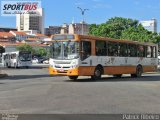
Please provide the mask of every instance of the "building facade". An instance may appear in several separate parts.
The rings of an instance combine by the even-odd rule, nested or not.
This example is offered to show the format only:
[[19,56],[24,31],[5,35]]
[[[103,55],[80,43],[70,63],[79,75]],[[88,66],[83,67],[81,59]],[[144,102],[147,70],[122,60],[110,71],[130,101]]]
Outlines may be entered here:
[[8,32],[0,32],[0,44],[5,43],[16,43],[16,37],[12,34]]
[[144,21],[140,21],[140,25],[141,23],[143,27],[149,31],[154,32],[152,33],[157,32],[157,20],[155,19],[150,19],[152,20]]
[[17,29],[15,28],[10,28],[4,27],[0,27],[0,32],[6,32],[13,31],[17,31]]
[[65,23],[64,23],[61,28],[61,29],[60,33],[63,34],[68,34],[69,29],[68,31],[69,28],[69,25]]
[[16,37],[16,41],[19,42],[20,42],[27,39],[29,37],[25,32],[17,31],[12,31],[8,32],[10,33]]
[[60,34],[61,30],[61,27],[59,26],[50,26],[47,28],[45,28],[45,35],[50,36],[56,34]]
[[37,8],[36,14],[17,14],[16,17],[16,26],[19,32],[20,31],[25,31],[32,30],[36,30],[38,34],[39,33],[44,34],[44,10],[43,8],[39,8],[38,10]]
[[69,28],[68,33],[71,34],[77,34],[88,35],[89,31],[89,25],[87,23],[83,22],[79,23],[73,23],[69,25]]
[[77,34],[88,35],[89,31],[89,25],[87,23],[83,22],[79,23],[75,23],[67,24],[66,23],[62,25],[61,29],[60,34]]

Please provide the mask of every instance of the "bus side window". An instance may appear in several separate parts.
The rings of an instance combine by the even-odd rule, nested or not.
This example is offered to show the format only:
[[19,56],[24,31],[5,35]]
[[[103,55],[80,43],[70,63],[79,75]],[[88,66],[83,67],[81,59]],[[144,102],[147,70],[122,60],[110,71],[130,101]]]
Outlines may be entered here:
[[122,57],[127,57],[128,56],[127,45],[126,43],[119,43],[119,47],[118,52],[119,50],[119,56]]
[[147,46],[147,58],[151,58],[151,46]]
[[116,42],[108,42],[108,55],[111,56],[118,56],[118,43]]
[[91,55],[91,42],[87,41],[82,41],[81,44],[81,59],[83,60],[87,58]]
[[153,46],[151,48],[151,56],[152,58],[156,58],[156,48],[157,47]]
[[133,44],[129,44],[128,47],[128,56],[133,57],[137,57],[137,45]]
[[96,55],[99,56],[106,56],[107,54],[107,46],[105,41],[96,41]]
[[138,45],[138,48],[137,53],[138,57],[145,57],[145,47],[142,45]]
[[10,55],[11,59],[15,59],[16,58],[16,54],[12,54]]
[[154,46],[154,58],[157,58],[157,48],[158,47]]

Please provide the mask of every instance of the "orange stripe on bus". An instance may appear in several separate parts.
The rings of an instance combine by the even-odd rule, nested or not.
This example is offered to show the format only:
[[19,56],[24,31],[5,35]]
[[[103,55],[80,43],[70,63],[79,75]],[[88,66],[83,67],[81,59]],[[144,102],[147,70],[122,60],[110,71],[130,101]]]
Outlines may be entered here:
[[78,76],[78,68],[71,69],[62,71],[54,69],[55,68],[49,67],[49,74],[52,75],[58,75],[71,76]]
[[[94,66],[79,66],[81,67],[71,69],[64,71],[62,71],[56,70],[51,67],[49,67],[49,73],[52,75],[58,75],[73,76],[89,76],[94,75],[94,71],[96,67]],[[104,73],[104,75],[107,74],[105,75],[109,74],[107,75],[122,74],[135,74],[136,72],[136,66],[105,66],[107,67],[103,67]],[[157,67],[155,66],[142,66],[143,68],[143,72],[152,72],[157,70]]]

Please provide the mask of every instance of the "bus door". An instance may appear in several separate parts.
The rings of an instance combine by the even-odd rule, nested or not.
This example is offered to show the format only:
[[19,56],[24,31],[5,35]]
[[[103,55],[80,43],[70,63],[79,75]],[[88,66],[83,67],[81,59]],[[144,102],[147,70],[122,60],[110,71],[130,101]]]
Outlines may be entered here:
[[90,56],[91,56],[91,41],[82,41],[80,46],[81,46],[80,56],[81,58],[81,66],[91,66],[92,65],[92,61],[90,60],[92,60]]

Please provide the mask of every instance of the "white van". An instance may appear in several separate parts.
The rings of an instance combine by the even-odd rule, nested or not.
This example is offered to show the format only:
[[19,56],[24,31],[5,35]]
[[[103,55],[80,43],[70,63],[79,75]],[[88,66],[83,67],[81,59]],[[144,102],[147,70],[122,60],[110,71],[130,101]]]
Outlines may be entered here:
[[19,67],[25,67],[27,68],[31,66],[32,64],[32,57],[31,52],[23,51],[16,51],[14,52],[7,52],[2,54],[2,65],[5,67],[9,67],[7,68],[12,67],[16,68]]

